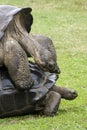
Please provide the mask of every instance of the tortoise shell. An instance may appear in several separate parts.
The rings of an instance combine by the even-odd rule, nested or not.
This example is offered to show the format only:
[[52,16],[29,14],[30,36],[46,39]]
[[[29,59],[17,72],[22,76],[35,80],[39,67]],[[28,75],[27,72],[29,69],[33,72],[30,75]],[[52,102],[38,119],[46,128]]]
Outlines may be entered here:
[[32,9],[28,7],[26,8],[19,8],[14,6],[6,5],[0,5],[0,40],[4,35],[4,33],[9,24],[12,20],[14,15],[15,15],[20,12],[21,13],[25,14],[23,15],[24,17],[24,25],[26,29],[27,32],[29,33],[31,29],[31,26],[33,22],[33,16],[31,14]]
[[11,80],[7,70],[5,67],[1,67],[0,70],[0,117],[15,115],[20,115],[26,113],[32,113],[30,112],[34,111],[35,107],[35,103],[45,96],[49,91],[49,90],[54,84],[57,79],[57,76],[54,74],[48,73],[50,72],[45,72],[36,65],[35,63],[29,62],[30,72],[31,70],[31,76],[34,82],[33,86],[28,90],[21,91],[17,90]]
[[[36,101],[38,100],[45,95],[54,84],[57,79],[57,75],[53,73],[48,72],[44,72],[40,67],[39,69],[39,66],[34,63],[30,62],[29,61],[29,65],[31,73],[31,78],[32,78],[34,82],[32,87],[30,87],[32,88],[27,91],[30,93],[34,93],[34,95],[32,97],[32,101]],[[0,70],[0,81],[1,79],[0,84],[0,93],[3,93],[5,91],[12,90],[12,91],[14,90],[18,92],[20,91],[18,90],[17,90],[12,81],[10,77],[6,68],[5,67],[1,67]],[[41,92],[38,91],[40,90]]]

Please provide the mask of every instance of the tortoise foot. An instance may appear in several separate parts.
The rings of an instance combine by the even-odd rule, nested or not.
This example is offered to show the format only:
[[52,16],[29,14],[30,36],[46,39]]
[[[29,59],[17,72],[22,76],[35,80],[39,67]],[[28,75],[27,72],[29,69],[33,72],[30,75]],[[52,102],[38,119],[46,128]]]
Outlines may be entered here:
[[34,82],[32,79],[28,84],[24,85],[22,84],[21,86],[17,86],[15,87],[19,90],[27,90],[31,88],[33,86]]
[[57,113],[61,99],[61,95],[53,91],[51,91],[47,94],[46,99],[46,104],[44,109],[43,114],[47,116],[53,116]]

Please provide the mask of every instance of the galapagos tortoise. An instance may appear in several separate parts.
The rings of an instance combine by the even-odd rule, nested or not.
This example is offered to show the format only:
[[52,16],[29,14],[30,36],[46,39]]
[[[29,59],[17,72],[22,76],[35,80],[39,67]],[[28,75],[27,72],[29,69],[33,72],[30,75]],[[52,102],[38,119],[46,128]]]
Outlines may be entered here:
[[[39,42],[30,36],[29,35],[28,33],[30,32],[32,23],[33,23],[33,17],[31,13],[32,9],[28,7],[29,8],[19,8],[14,6],[6,5],[0,5],[0,66],[3,66],[3,64],[5,65],[11,78],[15,85],[17,89],[26,89],[31,87],[33,83],[33,81],[30,75],[30,69],[28,65],[28,61],[27,57],[32,56],[37,64],[42,68],[48,70],[46,71],[51,71],[53,72],[57,70],[58,72],[58,68],[56,63],[54,62],[56,61],[51,54],[52,51],[49,49],[45,47],[45,50],[43,47]],[[51,49],[55,50],[52,46]],[[50,69],[50,65],[51,67],[53,69]],[[55,51],[54,54],[56,54]],[[52,42],[51,44],[53,44]]]
[[32,87],[28,90],[23,90],[19,91],[19,90],[15,88],[14,84],[11,79],[6,68],[4,66],[0,68],[0,118],[2,118],[12,116],[27,114],[36,114],[34,113],[43,114],[48,116],[52,116],[56,114],[58,110],[61,99],[62,98],[69,100],[75,99],[77,97],[77,93],[74,91],[67,88],[61,87],[57,87],[54,85],[56,80],[57,80],[58,76],[57,75],[53,73],[45,72],[37,65],[35,63],[29,62],[30,74],[31,72],[31,78],[33,79],[34,83]]

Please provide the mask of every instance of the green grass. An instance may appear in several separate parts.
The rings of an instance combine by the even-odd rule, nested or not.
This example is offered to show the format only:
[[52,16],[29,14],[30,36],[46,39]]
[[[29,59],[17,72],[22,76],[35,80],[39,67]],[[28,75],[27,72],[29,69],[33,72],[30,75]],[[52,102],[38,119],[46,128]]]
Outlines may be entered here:
[[56,83],[58,85],[63,86],[67,86],[76,90],[77,90],[79,96],[76,100],[70,101],[62,100],[59,110],[56,116],[55,117],[33,116],[29,115],[20,117],[16,117],[3,119],[0,119],[0,130],[53,130],[87,130],[87,1],[85,0],[42,0],[44,1],[38,0],[25,0],[27,1],[19,0],[0,0],[0,4],[9,4],[19,6],[21,7],[28,6],[32,7],[33,10],[32,13],[34,17],[34,22],[33,24],[31,33],[35,33],[42,34],[48,36],[53,40],[55,48],[56,48],[57,56],[58,56],[57,61],[61,70],[60,78],[59,79]]

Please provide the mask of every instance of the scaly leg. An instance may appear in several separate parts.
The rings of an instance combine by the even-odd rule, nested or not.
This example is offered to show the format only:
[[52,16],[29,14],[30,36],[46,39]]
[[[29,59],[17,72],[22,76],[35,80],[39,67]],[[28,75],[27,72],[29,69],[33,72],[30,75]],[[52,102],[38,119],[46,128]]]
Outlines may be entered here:
[[4,63],[6,67],[8,70],[8,72],[13,82],[18,89],[25,89],[30,88],[30,87],[32,83],[32,81],[30,75],[30,71],[29,69],[27,56],[23,49],[21,47],[17,42],[17,41],[11,38],[9,39],[8,40],[4,42]]
[[61,96],[61,98],[63,98],[67,100],[71,100],[75,99],[78,95],[76,91],[65,87],[55,86],[54,85],[51,89],[51,90],[56,92],[60,94]]
[[50,91],[46,96],[45,102],[45,106],[43,112],[44,115],[48,116],[52,116],[56,114],[58,110],[61,99],[61,95],[60,94],[53,91]]

